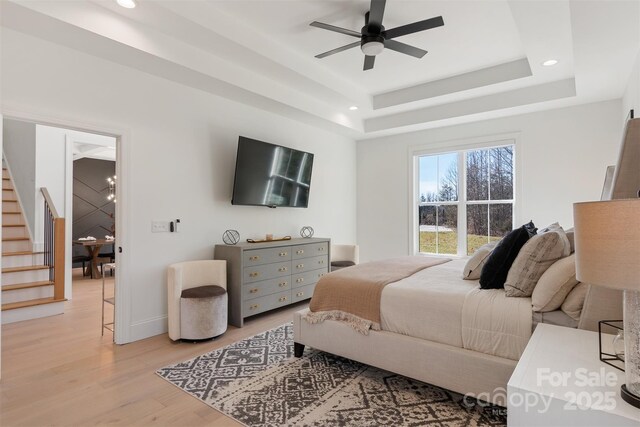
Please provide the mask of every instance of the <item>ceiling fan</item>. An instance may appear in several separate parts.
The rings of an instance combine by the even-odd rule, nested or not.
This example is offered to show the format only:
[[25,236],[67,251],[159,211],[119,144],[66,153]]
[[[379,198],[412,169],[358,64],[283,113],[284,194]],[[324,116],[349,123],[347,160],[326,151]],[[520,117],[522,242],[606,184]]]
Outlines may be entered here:
[[360,46],[365,56],[363,71],[374,68],[375,56],[379,54],[386,48],[418,58],[423,58],[427,51],[393,40],[398,37],[438,27],[444,25],[444,20],[440,16],[386,30],[382,23],[386,0],[371,0],[370,10],[365,15],[365,24],[359,32],[315,21],[309,25],[358,38],[361,40],[314,56],[320,59],[355,47]]

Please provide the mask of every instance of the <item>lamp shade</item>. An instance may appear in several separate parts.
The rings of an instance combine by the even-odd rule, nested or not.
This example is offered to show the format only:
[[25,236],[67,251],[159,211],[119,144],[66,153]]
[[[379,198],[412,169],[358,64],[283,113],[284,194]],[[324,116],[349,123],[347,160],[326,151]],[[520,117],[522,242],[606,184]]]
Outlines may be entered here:
[[618,200],[578,203],[574,203],[574,215],[576,270],[576,278],[581,282],[622,290],[633,290],[640,291],[640,199],[620,199]]

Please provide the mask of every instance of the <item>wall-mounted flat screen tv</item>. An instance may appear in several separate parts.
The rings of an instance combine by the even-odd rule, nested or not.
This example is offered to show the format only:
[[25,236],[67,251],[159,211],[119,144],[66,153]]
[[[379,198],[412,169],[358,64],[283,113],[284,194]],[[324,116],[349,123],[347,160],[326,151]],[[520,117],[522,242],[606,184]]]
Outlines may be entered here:
[[306,208],[308,204],[314,154],[239,136],[232,201],[232,205],[246,205],[276,207],[295,207]]

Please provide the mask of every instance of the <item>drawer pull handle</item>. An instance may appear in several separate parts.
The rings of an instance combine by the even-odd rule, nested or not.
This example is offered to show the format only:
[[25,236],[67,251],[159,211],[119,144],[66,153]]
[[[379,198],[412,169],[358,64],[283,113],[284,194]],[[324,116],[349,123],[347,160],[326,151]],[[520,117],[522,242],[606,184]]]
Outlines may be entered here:
[[304,268],[304,264],[299,264],[295,266],[299,269]]
[[324,247],[320,247],[319,246],[318,251],[323,251],[326,249]]
[[325,273],[319,273],[318,276],[319,278],[323,276],[324,276]]
[[298,292],[296,295],[296,297],[300,297],[304,295],[304,292]]
[[257,293],[258,292],[258,288],[253,288],[252,290],[251,288],[249,292],[253,294],[253,293]]
[[250,310],[253,310],[258,308],[260,306],[257,304],[252,305],[250,306]]
[[287,271],[287,267],[282,267],[277,270],[280,272],[285,272]]
[[300,255],[304,253],[304,250],[298,250],[297,249],[296,254]]
[[320,260],[319,259],[318,264],[323,264],[326,262],[324,260]]
[[287,282],[281,282],[280,284],[279,282],[279,287],[285,287],[287,286]]
[[287,256],[287,252],[280,252],[279,255],[280,257],[284,257]]
[[300,283],[304,282],[304,278],[300,278],[296,279],[297,284],[298,283]]
[[260,259],[260,257],[258,256],[251,256],[249,259],[252,261],[256,261]]
[[249,276],[252,277],[256,277],[260,274],[257,272],[252,272],[254,273],[250,273]]
[[283,302],[287,301],[287,297],[285,296],[279,298],[279,302]]

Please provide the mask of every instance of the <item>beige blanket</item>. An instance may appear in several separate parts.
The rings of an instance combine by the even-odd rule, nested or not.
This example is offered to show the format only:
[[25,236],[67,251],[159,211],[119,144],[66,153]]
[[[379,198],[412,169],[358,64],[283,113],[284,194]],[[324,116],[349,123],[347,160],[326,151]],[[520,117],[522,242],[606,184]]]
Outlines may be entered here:
[[310,323],[318,323],[328,319],[345,321],[358,331],[367,334],[369,329],[380,330],[380,304],[382,291],[387,284],[406,278],[421,270],[450,261],[450,259],[430,257],[415,256],[361,264],[351,267],[342,269],[322,277],[316,286],[309,307],[310,311],[304,318]]

